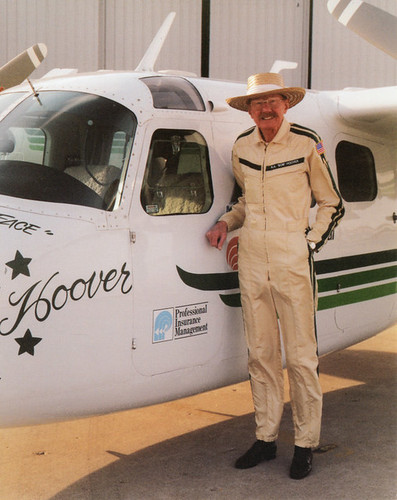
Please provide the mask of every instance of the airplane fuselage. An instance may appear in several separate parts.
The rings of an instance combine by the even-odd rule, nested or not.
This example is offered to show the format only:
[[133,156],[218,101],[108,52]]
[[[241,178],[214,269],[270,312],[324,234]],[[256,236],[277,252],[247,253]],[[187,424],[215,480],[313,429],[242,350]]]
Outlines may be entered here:
[[[245,93],[245,85],[187,77],[131,72],[101,72],[35,82],[36,96],[25,86],[0,95],[0,234],[3,242],[0,249],[0,398],[0,426],[31,424],[101,413],[157,403],[240,381],[247,377],[247,359],[240,308],[237,274],[227,263],[226,251],[216,252],[205,239],[205,232],[230,205],[235,185],[230,160],[232,145],[238,134],[253,125],[249,115],[226,106],[224,98]],[[339,190],[347,197],[344,221],[316,258],[319,289],[318,328],[319,354],[343,348],[377,333],[395,322],[395,225],[393,219],[395,192],[395,144],[380,125],[364,129],[341,113],[341,92],[308,92],[303,102],[287,113],[287,120],[312,128],[322,137],[335,180],[341,179],[335,158],[337,154],[371,154],[375,171],[375,191],[356,194],[349,182]]]

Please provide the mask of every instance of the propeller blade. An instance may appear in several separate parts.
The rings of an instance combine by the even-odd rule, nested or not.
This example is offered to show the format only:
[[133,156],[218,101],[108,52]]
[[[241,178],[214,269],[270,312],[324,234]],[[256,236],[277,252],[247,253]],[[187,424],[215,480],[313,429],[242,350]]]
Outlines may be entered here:
[[43,43],[38,43],[25,50],[0,68],[0,90],[3,90],[12,87],[21,83],[38,67],[47,55],[47,46]]
[[397,60],[397,17],[381,9],[360,0],[329,0],[327,6],[330,13],[342,24],[347,27],[376,47],[382,50]]

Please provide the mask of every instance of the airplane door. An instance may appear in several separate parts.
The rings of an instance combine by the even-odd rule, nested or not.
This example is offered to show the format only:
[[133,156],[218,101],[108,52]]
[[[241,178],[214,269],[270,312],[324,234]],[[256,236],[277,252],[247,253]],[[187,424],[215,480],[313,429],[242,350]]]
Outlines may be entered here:
[[229,271],[224,256],[210,247],[205,238],[205,233],[221,213],[214,203],[209,147],[211,140],[210,122],[186,120],[183,126],[181,120],[157,120],[150,122],[146,130],[131,212],[130,224],[136,241],[132,244],[135,289],[134,298],[135,303],[133,363],[138,372],[148,376],[205,364],[219,355],[225,330],[231,334],[241,324],[237,321],[232,324],[230,313],[220,299],[218,291],[202,289],[186,285],[180,276],[181,270],[200,276],[213,270]]
[[373,331],[375,326],[381,328],[389,324],[395,303],[395,258],[396,226],[393,220],[393,213],[396,194],[395,160],[392,148],[374,141],[363,140],[353,136],[342,134],[337,137],[336,152],[336,160],[339,186],[346,208],[346,213],[338,231],[342,231],[347,242],[346,255],[351,256],[344,260],[347,264],[340,274],[338,288],[340,302],[336,308],[336,324],[341,330],[358,329],[363,333]]

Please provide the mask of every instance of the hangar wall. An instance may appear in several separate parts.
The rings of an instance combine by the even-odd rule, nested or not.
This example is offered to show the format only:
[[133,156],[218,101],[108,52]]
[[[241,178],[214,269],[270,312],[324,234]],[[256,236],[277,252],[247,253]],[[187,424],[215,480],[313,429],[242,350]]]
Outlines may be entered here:
[[255,73],[269,71],[275,59],[298,62],[298,70],[283,72],[285,83],[306,86],[309,18],[309,1],[278,0],[274,1],[252,0],[211,0],[211,40],[210,75],[215,78],[223,78],[237,80],[245,80],[248,75]]
[[[348,29],[343,26],[330,15],[326,7],[327,2],[322,0],[314,0],[313,45],[313,69],[312,88],[325,89],[335,89],[349,87],[374,87],[392,85],[397,85],[397,61],[380,50],[376,48]],[[397,0],[365,0],[369,3],[397,16]],[[394,37],[397,45],[397,33],[389,35]]]
[[[134,69],[137,65],[165,17],[170,11],[175,11],[177,15],[156,65],[156,69],[172,69],[185,70],[200,75],[202,58],[202,8],[208,7],[208,16],[203,18],[209,25],[209,76],[213,78],[245,81],[248,75],[257,72],[268,71],[276,58],[299,62],[299,69],[284,71],[284,79],[288,85],[300,85],[320,89],[334,89],[349,86],[372,86],[395,85],[397,80],[397,62],[342,26],[328,13],[325,0],[105,0],[0,0],[0,64],[3,64],[29,46],[37,42],[47,43],[48,57],[32,77],[40,77],[54,67],[74,67],[82,71],[91,71],[99,69]],[[367,0],[372,4],[397,15],[397,2],[393,0]],[[310,33],[310,18],[311,8],[313,16],[313,29]],[[309,56],[310,41],[312,45],[311,60]]]

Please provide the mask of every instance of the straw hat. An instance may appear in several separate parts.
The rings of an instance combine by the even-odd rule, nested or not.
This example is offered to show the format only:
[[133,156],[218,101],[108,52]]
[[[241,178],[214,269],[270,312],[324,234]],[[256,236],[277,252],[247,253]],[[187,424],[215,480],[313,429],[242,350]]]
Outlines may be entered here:
[[305,94],[305,89],[298,87],[285,87],[282,76],[277,73],[262,73],[258,74],[252,75],[248,78],[247,90],[247,94],[243,96],[239,96],[226,99],[227,103],[232,107],[242,111],[248,111],[249,104],[250,100],[262,97],[266,97],[276,94],[280,94],[286,97],[289,103],[289,107],[292,107],[299,103],[303,98]]

